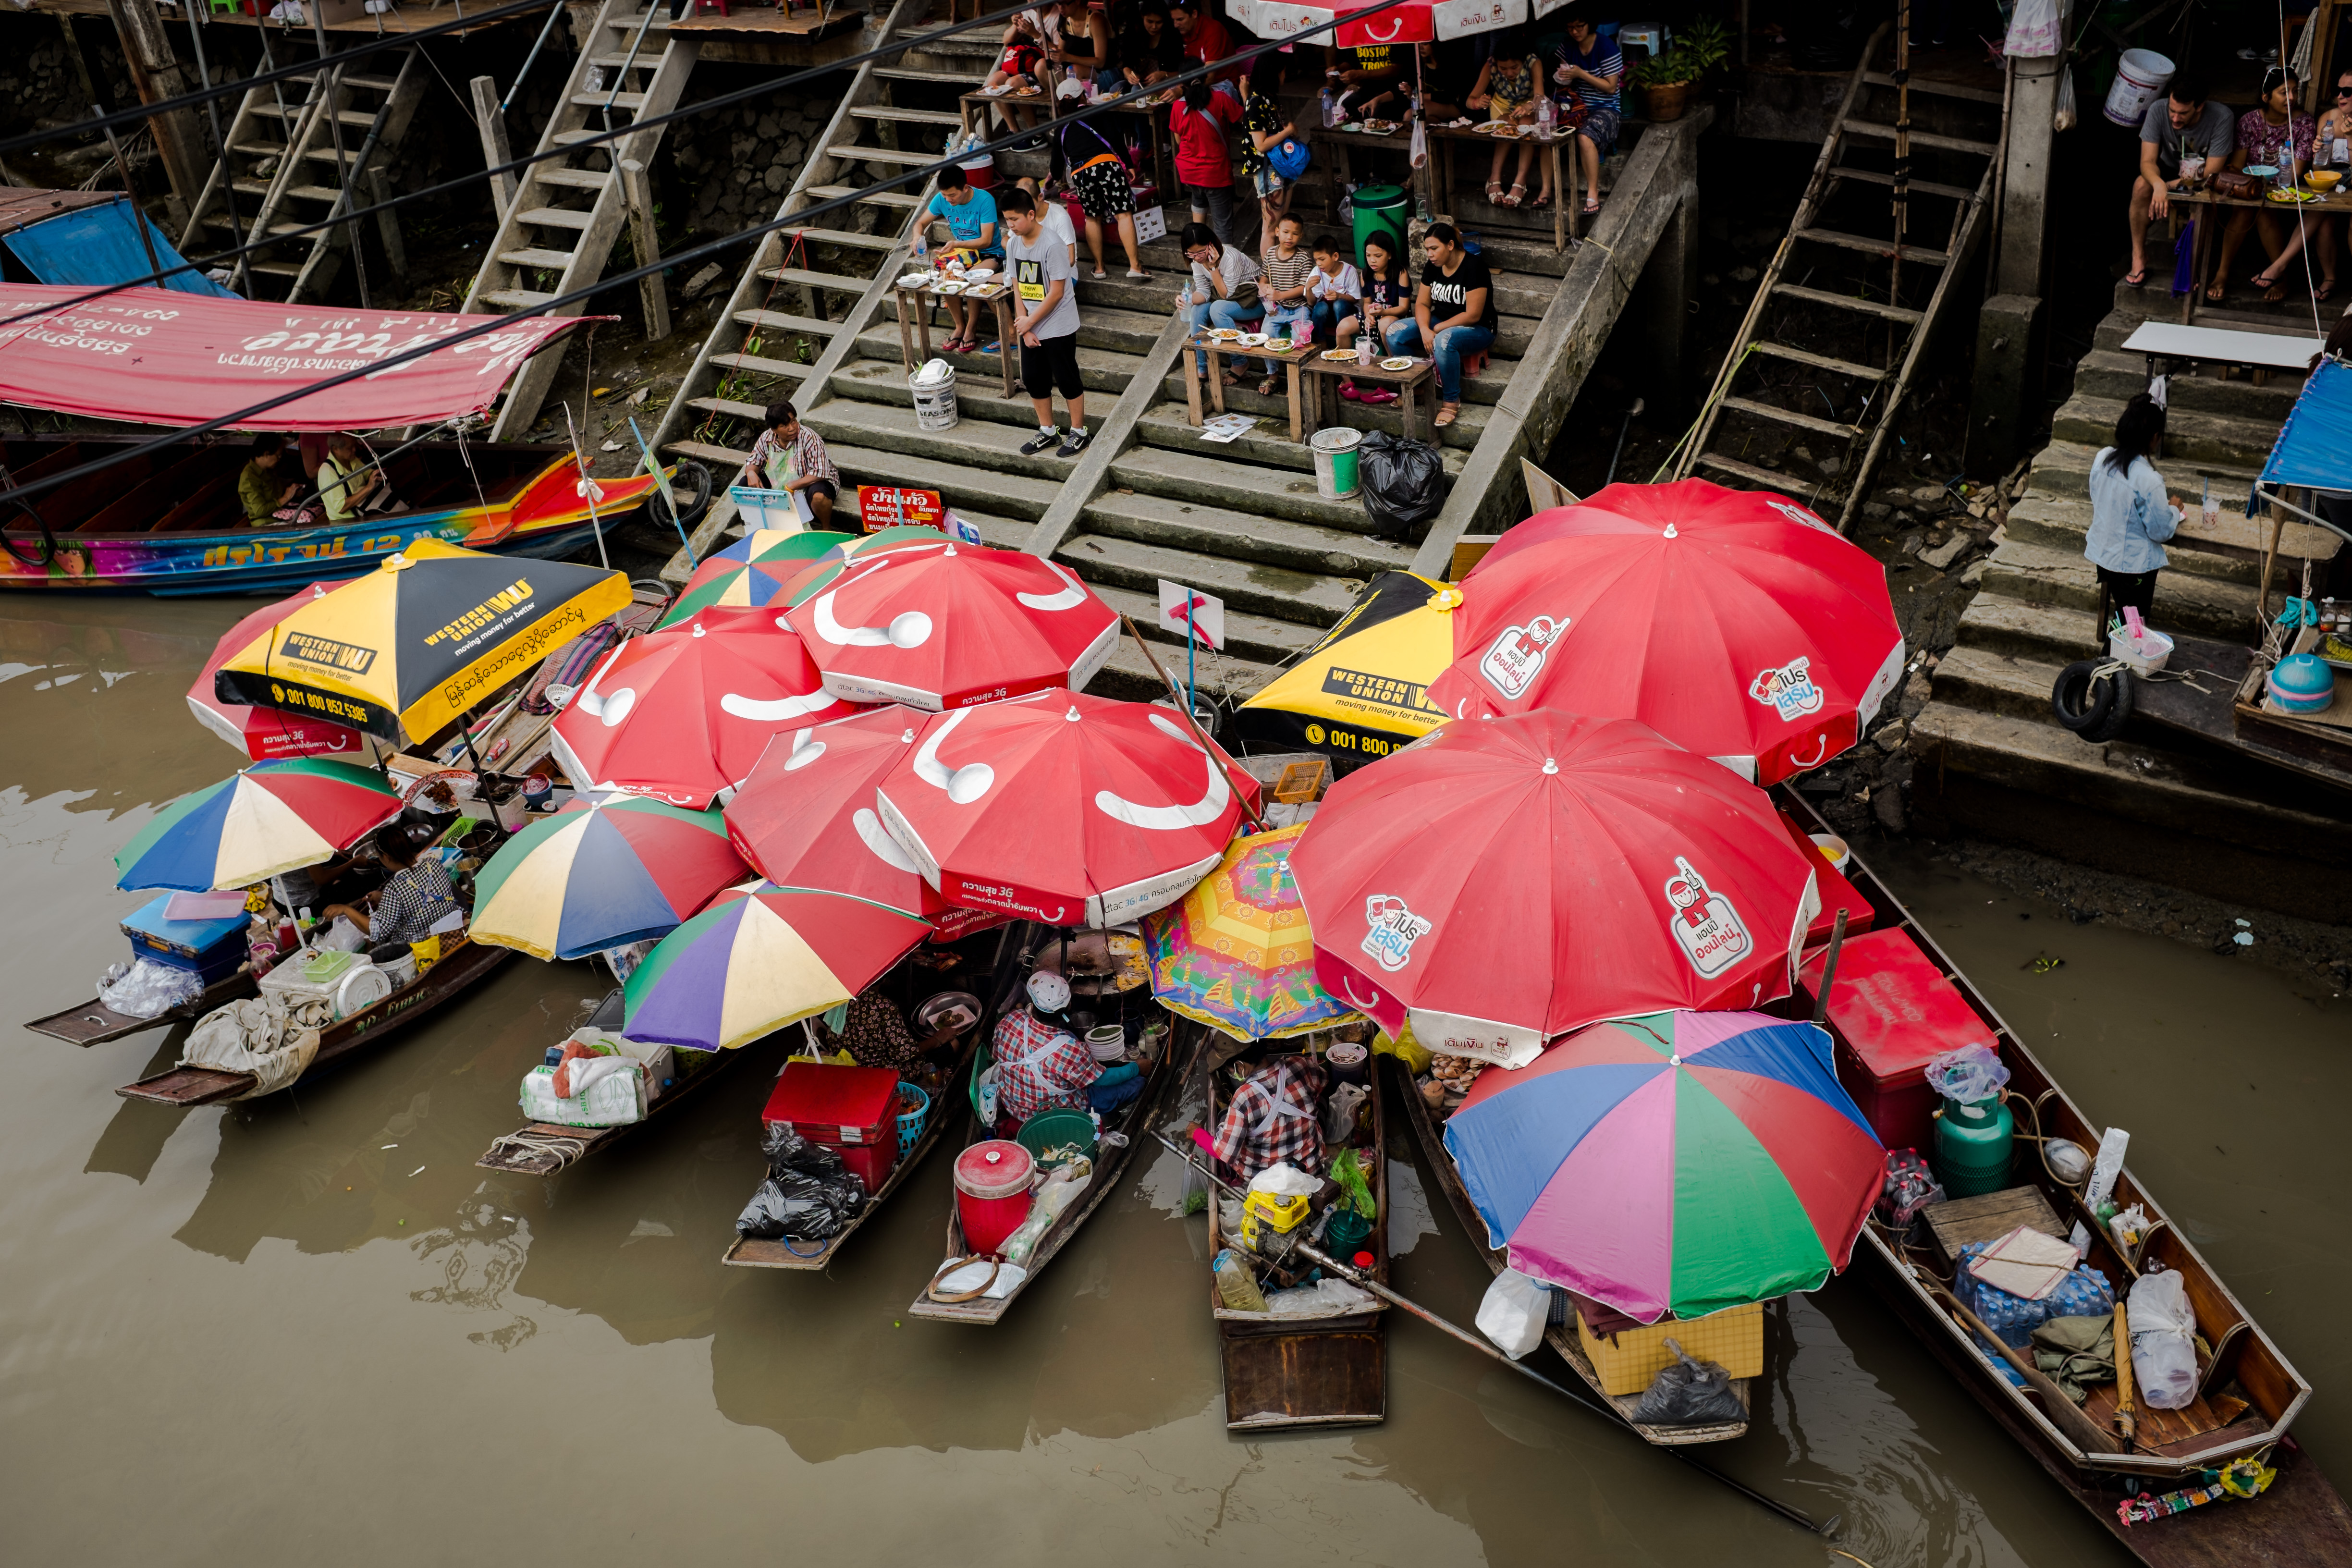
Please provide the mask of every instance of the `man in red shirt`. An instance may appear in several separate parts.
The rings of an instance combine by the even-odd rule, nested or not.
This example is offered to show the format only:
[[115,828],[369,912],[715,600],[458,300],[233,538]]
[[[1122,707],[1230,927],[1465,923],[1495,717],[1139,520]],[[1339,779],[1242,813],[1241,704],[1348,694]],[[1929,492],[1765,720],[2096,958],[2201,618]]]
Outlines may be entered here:
[[[1207,66],[1229,59],[1234,49],[1224,24],[1208,11],[1205,0],[1170,0],[1169,16],[1181,42],[1183,55],[1198,64]],[[1234,63],[1205,79],[1239,99],[1246,68],[1242,63]]]
[[[1245,112],[1235,98],[1213,89],[1206,79],[1196,79],[1184,84],[1180,100],[1171,108],[1170,127],[1175,144],[1175,173],[1189,203],[1192,222],[1208,224],[1223,243],[1245,247],[1255,220],[1237,208],[1227,132],[1243,122]],[[1203,17],[1202,26],[1213,25],[1213,19]]]

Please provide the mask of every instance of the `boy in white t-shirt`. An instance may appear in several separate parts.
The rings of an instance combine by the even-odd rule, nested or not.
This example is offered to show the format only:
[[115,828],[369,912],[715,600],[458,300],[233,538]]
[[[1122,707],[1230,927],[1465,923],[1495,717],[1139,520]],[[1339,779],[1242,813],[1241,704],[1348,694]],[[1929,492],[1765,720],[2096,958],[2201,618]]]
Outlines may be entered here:
[[1321,234],[1311,244],[1315,268],[1307,280],[1309,312],[1317,342],[1334,342],[1338,322],[1356,313],[1362,293],[1360,276],[1348,258],[1343,244],[1332,235]]
[[1074,271],[1076,257],[1076,229],[1064,203],[1044,197],[1035,177],[1024,175],[1016,181],[1016,185],[1031,194],[1037,211],[1041,226],[1047,236],[1067,247]]

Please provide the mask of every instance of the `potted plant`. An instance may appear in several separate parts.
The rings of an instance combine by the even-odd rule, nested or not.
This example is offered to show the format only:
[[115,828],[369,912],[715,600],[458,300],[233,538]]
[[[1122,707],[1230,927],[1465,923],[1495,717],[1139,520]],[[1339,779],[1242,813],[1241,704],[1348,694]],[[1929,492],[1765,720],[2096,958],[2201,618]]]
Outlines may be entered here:
[[1701,17],[1681,31],[1670,47],[1644,62],[1633,72],[1633,80],[1643,91],[1645,116],[1652,121],[1668,121],[1681,118],[1693,86],[1728,57],[1728,34],[1721,23],[1712,18]]

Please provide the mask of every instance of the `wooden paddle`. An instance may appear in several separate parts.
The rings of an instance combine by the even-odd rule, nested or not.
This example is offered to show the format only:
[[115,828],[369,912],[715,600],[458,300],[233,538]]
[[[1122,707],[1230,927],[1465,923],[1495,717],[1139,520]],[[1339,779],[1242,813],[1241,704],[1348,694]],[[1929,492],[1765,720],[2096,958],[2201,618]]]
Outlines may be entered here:
[[2114,1308],[2114,1335],[2118,1401],[2115,1417],[2127,1445],[2135,1438],[2137,1423],[2133,1397],[2134,1385],[2129,1333],[2126,1304],[2119,1299]]
[[1991,1331],[1969,1310],[1948,1291],[1931,1282],[1925,1282],[1930,1292],[1944,1300],[1964,1325],[1994,1347],[2042,1398],[2044,1409],[2054,1426],[2085,1454],[2130,1452],[2130,1444],[2093,1422],[2061,1388],[2025,1356]]

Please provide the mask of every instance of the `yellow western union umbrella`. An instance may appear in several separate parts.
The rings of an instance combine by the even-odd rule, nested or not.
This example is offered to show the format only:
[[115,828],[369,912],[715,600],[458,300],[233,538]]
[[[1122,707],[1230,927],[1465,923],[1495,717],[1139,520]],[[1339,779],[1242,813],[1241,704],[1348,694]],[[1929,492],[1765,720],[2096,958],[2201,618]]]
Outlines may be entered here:
[[1451,612],[1462,601],[1459,589],[1404,572],[1387,572],[1374,577],[1342,620],[1293,665],[1241,706],[1234,721],[1234,733],[1254,745],[1298,746],[1327,752],[1340,764],[1372,759],[1419,738],[1449,716],[1428,701],[1426,687],[1454,658]]
[[439,731],[507,681],[632,601],[623,573],[575,564],[484,553],[420,539],[369,573],[329,595],[300,604],[218,668],[215,693],[224,700],[322,717],[393,742],[421,742]]

